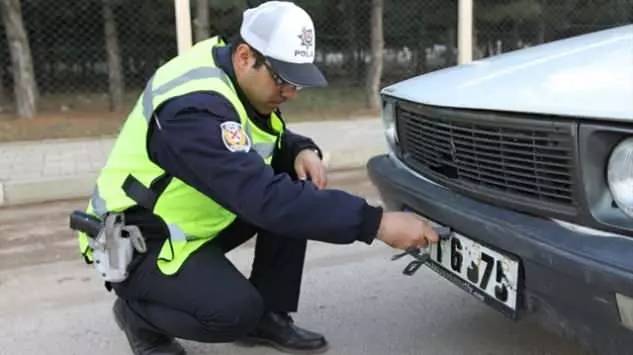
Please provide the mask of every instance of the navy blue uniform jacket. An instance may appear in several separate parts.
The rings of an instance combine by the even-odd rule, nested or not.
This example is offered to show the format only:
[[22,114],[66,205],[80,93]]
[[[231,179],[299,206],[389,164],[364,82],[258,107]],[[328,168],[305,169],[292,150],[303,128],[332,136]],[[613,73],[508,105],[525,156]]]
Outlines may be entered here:
[[[171,175],[180,179],[211,198],[235,214],[242,220],[278,235],[337,243],[350,243],[356,240],[371,243],[377,232],[383,209],[368,205],[365,200],[342,191],[331,189],[318,190],[310,181],[299,181],[292,179],[294,158],[303,149],[318,148],[311,140],[287,130],[282,140],[282,147],[274,152],[271,166],[266,165],[258,154],[252,149],[248,152],[230,152],[223,143],[220,123],[227,121],[240,122],[239,116],[227,99],[210,91],[193,93],[171,99],[157,108],[155,119],[150,126],[148,141],[150,159]],[[268,131],[269,117],[258,114],[248,102],[239,88],[233,70],[230,47],[215,48],[213,55],[218,66],[229,75],[249,115],[258,126]]]

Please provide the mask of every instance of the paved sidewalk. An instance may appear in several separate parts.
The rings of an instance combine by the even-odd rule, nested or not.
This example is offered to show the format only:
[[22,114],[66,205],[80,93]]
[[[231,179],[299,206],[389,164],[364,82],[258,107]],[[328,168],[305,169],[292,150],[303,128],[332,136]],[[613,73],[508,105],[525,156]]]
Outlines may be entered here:
[[[92,191],[96,177],[100,169],[104,165],[114,140],[113,138],[92,138],[88,139],[53,140],[30,142],[21,142],[0,144],[0,206],[3,206],[89,196]],[[386,143],[383,135],[381,122],[377,117],[353,120],[313,122],[290,124],[289,128],[296,132],[310,137],[321,147],[330,170],[359,167],[364,165],[369,157],[386,151]]]

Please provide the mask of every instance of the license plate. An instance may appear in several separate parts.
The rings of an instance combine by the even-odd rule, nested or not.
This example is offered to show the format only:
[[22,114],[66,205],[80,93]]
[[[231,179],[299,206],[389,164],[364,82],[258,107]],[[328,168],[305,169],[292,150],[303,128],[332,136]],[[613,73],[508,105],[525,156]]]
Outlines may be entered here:
[[466,291],[472,294],[481,300],[512,318],[516,318],[518,281],[519,277],[519,263],[516,258],[494,250],[456,232],[452,232],[449,238],[429,247],[431,262],[426,265]]

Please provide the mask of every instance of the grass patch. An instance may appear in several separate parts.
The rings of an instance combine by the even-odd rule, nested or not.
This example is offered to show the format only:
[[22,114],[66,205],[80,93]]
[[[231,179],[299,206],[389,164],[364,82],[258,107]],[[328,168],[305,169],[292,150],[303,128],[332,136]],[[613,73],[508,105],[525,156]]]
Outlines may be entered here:
[[[72,138],[106,136],[116,135],[119,131],[126,116],[136,101],[138,92],[130,92],[126,97],[126,111],[118,113],[109,111],[107,96],[103,94],[49,95],[42,97],[39,107],[39,113],[34,119],[19,119],[9,110],[0,113],[0,142],[65,138]],[[363,89],[358,87],[338,86],[325,88],[305,89],[300,92],[297,99],[285,104],[282,108],[286,121],[291,122],[318,120],[329,120],[352,119],[360,117],[377,116],[378,112],[373,112],[365,108],[365,101]]]
[[364,92],[362,88],[355,87],[333,86],[335,87],[307,89],[302,90],[296,99],[286,104],[282,107],[282,111],[286,120],[290,122],[316,120],[330,120],[347,119],[365,116],[377,116],[379,112],[374,112],[366,108],[365,102]]

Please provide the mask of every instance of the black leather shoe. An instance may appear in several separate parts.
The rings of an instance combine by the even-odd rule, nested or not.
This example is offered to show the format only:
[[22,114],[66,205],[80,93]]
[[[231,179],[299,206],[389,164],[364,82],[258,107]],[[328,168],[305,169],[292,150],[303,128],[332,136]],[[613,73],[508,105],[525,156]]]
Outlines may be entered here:
[[161,334],[155,332],[142,327],[138,324],[143,321],[139,319],[128,306],[124,300],[117,298],[113,306],[114,317],[117,324],[125,333],[134,355],[185,355],[186,353],[183,347],[171,337]]
[[294,323],[293,319],[286,313],[282,312],[266,312],[259,322],[255,330],[248,335],[242,343],[247,345],[262,344],[267,344],[272,346],[281,351],[296,354],[315,354],[322,353],[328,350],[328,344],[323,335],[297,327]]

